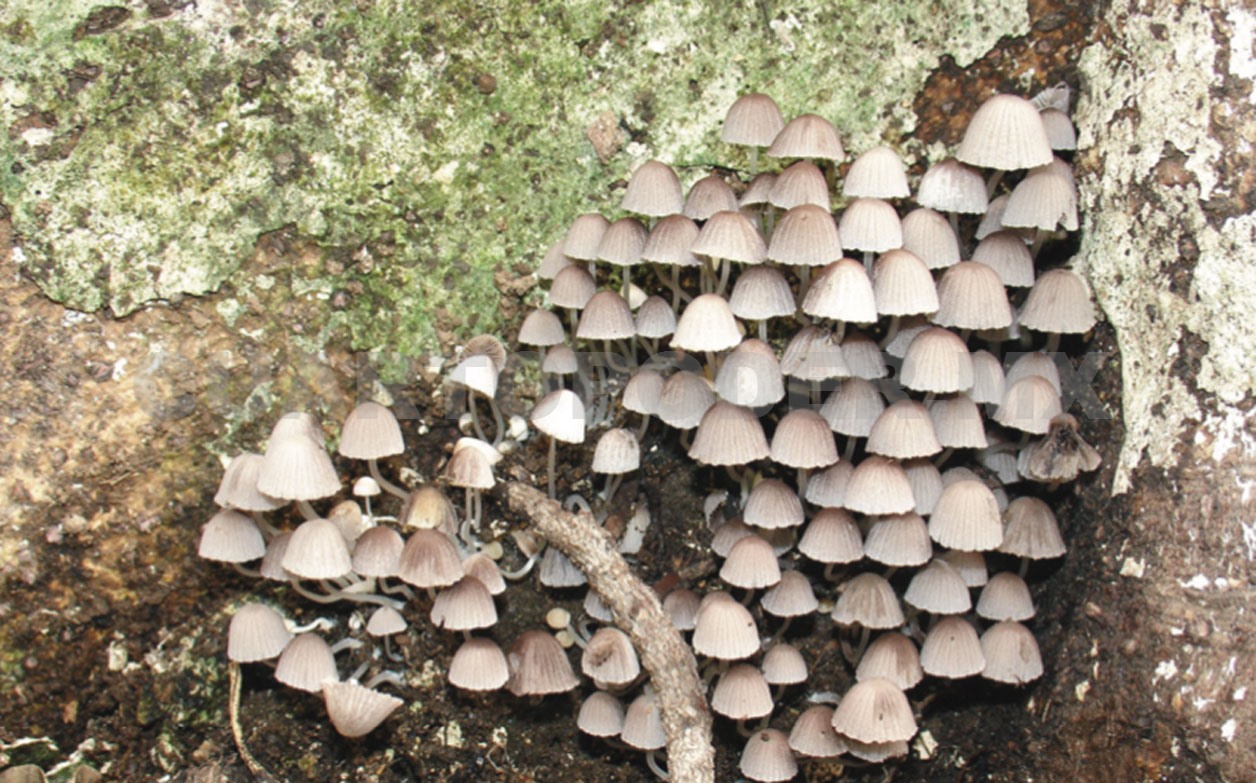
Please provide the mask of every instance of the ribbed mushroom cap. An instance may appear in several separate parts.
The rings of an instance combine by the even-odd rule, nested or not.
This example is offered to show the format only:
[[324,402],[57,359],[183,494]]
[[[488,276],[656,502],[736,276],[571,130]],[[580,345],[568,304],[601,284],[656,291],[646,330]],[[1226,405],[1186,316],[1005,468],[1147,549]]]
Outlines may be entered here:
[[376,728],[404,702],[400,699],[365,687],[354,681],[340,682],[327,682],[323,684],[322,691],[328,715],[337,732],[346,737],[353,738],[364,736]]
[[444,469],[444,475],[450,486],[482,490],[490,489],[496,484],[491,463],[485,453],[474,447],[465,447],[454,451]]
[[1049,380],[1038,375],[1028,375],[1009,385],[999,406],[994,415],[994,420],[1005,426],[1033,434],[1046,434],[1049,428],[1051,419],[1061,413],[1060,397]]
[[776,103],[770,96],[760,93],[751,93],[740,96],[732,105],[727,112],[721,127],[721,140],[726,143],[749,146],[764,147],[769,146],[784,127],[784,120]]
[[[777,617],[791,617],[807,615],[817,610],[818,602],[808,579],[797,571],[787,570],[780,573],[780,580],[760,598],[760,604],[765,612]],[[765,673],[767,670],[767,665],[765,660]]]
[[867,457],[856,466],[847,485],[845,499],[845,507],[856,512],[871,515],[906,513],[913,510],[915,505],[910,483],[902,466],[896,461],[880,456],[873,455]]
[[801,755],[816,758],[831,758],[846,752],[846,744],[837,734],[832,725],[833,708],[826,705],[814,705],[801,713],[791,730],[788,740],[790,749]]
[[867,452],[897,459],[907,459],[930,456],[943,450],[934,432],[933,420],[924,405],[911,399],[904,399],[896,402],[885,409],[875,422],[869,434],[866,446]]
[[542,373],[554,375],[569,375],[575,373],[578,369],[578,358],[570,346],[562,344],[553,346],[547,351],[541,366]]
[[691,429],[699,425],[704,415],[716,402],[715,392],[704,376],[694,372],[683,370],[677,372],[667,379],[662,388],[655,414],[668,425],[683,430]]
[[864,556],[862,540],[858,526],[848,512],[838,508],[822,508],[811,520],[798,544],[799,551],[811,560],[823,563],[849,563],[859,561]]
[[761,263],[766,258],[766,246],[762,237],[755,226],[746,215],[735,211],[721,211],[711,216],[701,228],[697,237],[691,246],[690,251],[695,254],[751,264]]
[[263,578],[271,581],[288,582],[292,580],[291,575],[282,568],[282,561],[292,536],[292,532],[283,532],[271,539],[267,546],[266,552],[259,565],[259,572]]
[[1038,645],[1031,631],[1018,622],[999,622],[987,629],[980,641],[986,664],[981,676],[994,681],[1016,685],[1033,681],[1043,675],[1043,665]]
[[627,685],[635,680],[639,675],[641,670],[637,654],[628,636],[617,628],[603,627],[594,633],[588,642],[582,654],[581,665],[583,673],[592,679],[602,687]]
[[423,484],[410,493],[403,506],[399,519],[403,528],[438,529],[452,535],[457,522],[457,514],[449,500],[439,488],[432,484]]
[[953,616],[942,618],[929,630],[922,647],[920,655],[922,669],[929,675],[950,679],[960,679],[978,674],[985,668],[986,662],[978,636],[972,625],[964,618]]
[[941,476],[938,470],[929,459],[923,459],[905,460],[902,465],[908,479],[915,502],[915,513],[925,517],[931,514],[943,489]]
[[904,691],[913,687],[923,679],[919,653],[915,644],[909,636],[897,631],[891,631],[877,636],[867,648],[856,669],[855,675],[857,682],[877,678],[887,679]]
[[719,678],[711,697],[711,710],[734,720],[746,720],[760,718],[770,714],[774,705],[769,685],[756,667],[748,664],[736,664],[730,668]]
[[770,172],[761,172],[754,177],[739,198],[739,208],[744,209],[750,207],[761,206],[769,203],[769,197],[777,179],[777,174]]
[[954,567],[969,588],[983,587],[989,579],[984,555],[980,552],[966,552],[958,550],[950,550],[939,556]]
[[578,686],[579,682],[562,647],[550,633],[537,629],[523,632],[516,640],[507,656],[511,674],[506,687],[516,696],[535,696],[568,691]]
[[838,228],[843,247],[866,252],[884,252],[888,250],[902,247],[903,239],[900,219],[894,207],[881,199],[869,198],[857,198],[847,205],[838,223]]
[[849,378],[842,381],[821,406],[820,412],[834,432],[851,437],[867,437],[886,406],[884,400],[875,384],[860,378]]
[[597,291],[596,284],[592,276],[584,266],[574,264],[559,271],[553,280],[549,290],[550,302],[557,307],[573,309],[582,309]]
[[721,660],[740,660],[754,655],[760,648],[760,637],[753,618],[745,607],[724,593],[712,593],[707,596],[698,612],[691,644],[697,654]]
[[993,269],[1006,287],[1028,287],[1034,284],[1033,258],[1028,247],[1018,233],[1008,230],[993,233],[981,240],[973,251],[972,260],[986,265]]
[[597,251],[597,259],[615,266],[629,266],[638,263],[648,235],[647,228],[636,219],[631,217],[624,217],[615,221],[608,226],[599,243]]
[[1001,221],[1010,194],[1003,194],[990,200],[987,210],[981,219],[974,235],[975,239],[980,240],[996,232],[1005,229]]
[[270,497],[258,491],[257,484],[264,460],[262,455],[250,452],[243,452],[230,460],[213,500],[219,507],[262,512],[277,509],[285,504],[283,500]]
[[813,325],[805,327],[798,331],[787,346],[782,357],[780,365],[783,374],[805,380],[815,381],[836,378],[845,378],[850,376],[850,371],[842,354],[841,346],[832,339],[832,333]]
[[749,780],[770,783],[792,780],[798,774],[798,766],[784,733],[775,729],[763,729],[756,732],[748,738],[740,759],[739,769]]
[[988,351],[980,350],[971,353],[971,360],[973,364],[973,386],[967,393],[977,404],[998,404],[1002,399],[1005,391],[1004,374],[1000,360]]
[[341,455],[354,459],[377,459],[402,453],[405,448],[400,427],[395,416],[388,408],[373,401],[367,401],[356,406],[347,418],[342,429],[339,450]]
[[656,371],[642,368],[638,370],[630,377],[622,393],[621,404],[626,410],[641,414],[651,415],[656,414],[665,382],[663,376]]
[[509,678],[509,670],[505,655],[494,640],[480,637],[468,637],[458,649],[450,663],[447,677],[450,683],[456,687],[466,690],[481,692],[496,690],[504,686]]
[[798,161],[787,168],[775,178],[767,195],[767,202],[780,209],[790,210],[803,205],[812,205],[827,212],[830,206],[830,197],[827,183],[821,170],[814,164],[807,161]]
[[785,125],[773,140],[767,151],[767,156],[782,158],[802,158],[840,160],[845,158],[845,153],[835,127],[827,120],[815,114],[803,114],[792,119]]
[[934,399],[929,408],[929,412],[934,424],[934,430],[940,444],[946,448],[963,448],[984,449],[988,444],[981,414],[975,402],[966,394],[961,393],[951,397]]
[[692,352],[722,351],[733,347],[741,341],[742,337],[733,313],[728,302],[714,293],[698,295],[684,308],[671,341],[673,347]]
[[852,323],[872,323],[878,320],[875,297],[872,284],[863,265],[852,259],[844,258],[826,266],[814,279],[802,303],[802,310],[809,315]]
[[[599,214],[593,213],[589,213],[578,216],[569,229],[563,243],[563,254],[569,258],[578,260],[591,261],[596,260],[598,247],[604,235],[610,224],[609,220]],[[559,279],[556,274],[555,281]]]
[[462,568],[464,575],[476,578],[486,587],[491,595],[499,595],[505,591],[506,585],[500,570],[495,562],[483,552],[478,552],[472,554],[462,561]]
[[906,214],[901,221],[901,228],[903,236],[903,249],[911,252],[921,259],[929,269],[940,269],[952,266],[960,261],[960,249],[957,235],[945,217],[932,209],[923,207]]
[[1032,172],[1017,185],[1010,195],[1000,221],[1003,226],[1009,228],[1030,228],[1042,231],[1054,231],[1058,226],[1067,231],[1075,231],[1079,227],[1076,194],[1071,181],[1046,170]]
[[518,337],[518,342],[524,345],[539,346],[545,347],[563,343],[567,338],[561,321],[555,313],[547,309],[539,308],[531,311],[525,318],[521,326]]
[[1031,102],[1018,96],[999,94],[987,99],[978,109],[970,121],[956,154],[959,160],[974,166],[1004,170],[1025,169],[1049,163],[1053,156],[1043,123],[1038,111]]
[[781,578],[781,573],[777,559],[771,545],[764,539],[756,535],[749,535],[736,542],[728,553],[727,558],[719,573],[720,577],[730,585],[745,589],[758,589],[768,587],[779,582]]
[[871,380],[887,377],[889,371],[879,345],[870,337],[859,332],[848,330],[841,344],[843,357],[853,377]]
[[391,636],[406,631],[407,623],[399,611],[389,606],[380,606],[372,612],[366,626],[367,633],[375,637],[382,637]]
[[920,610],[938,615],[962,614],[972,608],[971,597],[967,586],[956,569],[943,559],[935,559],[914,575],[904,596],[905,601]]
[[984,264],[965,260],[947,269],[938,285],[939,309],[932,319],[936,325],[965,329],[1004,329],[1012,323],[1012,313],[1003,284],[997,273]]
[[726,356],[715,378],[715,391],[723,399],[734,404],[754,408],[772,405],[784,398],[785,392],[783,377],[779,364],[771,347],[757,339],[749,338],[744,340]]
[[864,543],[864,554],[871,560],[894,567],[915,567],[927,563],[932,555],[932,546],[926,524],[919,514],[910,512],[905,514],[889,515],[875,518]]
[[843,585],[841,594],[832,613],[833,620],[842,625],[858,625],[865,628],[878,629],[896,628],[904,624],[904,618],[899,600],[889,582],[878,574],[868,572],[857,575]]
[[605,691],[596,691],[582,702],[577,718],[577,726],[580,731],[591,736],[602,738],[617,737],[622,731],[625,718],[625,710],[623,704],[615,697]]
[[[825,467],[838,461],[838,456],[832,432],[826,421],[818,412],[805,408],[797,408],[790,411],[779,421],[772,440],[770,456],[773,461],[779,464],[802,469],[811,469]],[[751,520],[749,524],[759,524]]]
[[584,404],[573,391],[566,389],[559,389],[548,394],[537,402],[531,413],[530,420],[540,431],[559,441],[570,443],[583,443],[585,436],[585,417]]
[[592,470],[597,473],[612,474],[622,474],[638,469],[640,465],[640,448],[634,433],[622,428],[615,428],[605,432],[599,439],[592,462]]
[[789,284],[782,273],[774,267],[764,266],[750,267],[739,275],[729,300],[729,306],[733,314],[739,318],[755,321],[794,314],[796,307],[794,297]]
[[657,296],[650,296],[637,311],[635,318],[635,329],[638,336],[650,339],[659,339],[673,334],[677,325],[677,316],[671,305],[665,300]]
[[1040,351],[1033,351],[1022,355],[1008,368],[1004,381],[1005,387],[1014,384],[1022,378],[1032,375],[1037,375],[1049,381],[1056,394],[1061,394],[1062,388],[1060,372],[1052,356]]
[[276,680],[290,687],[313,693],[319,693],[325,681],[338,681],[339,677],[332,650],[323,638],[315,633],[302,633],[293,638],[284,649],[278,660],[274,674]]
[[839,507],[843,505],[846,487],[854,468],[853,464],[847,461],[842,461],[824,470],[812,473],[807,482],[804,498],[814,505],[822,507]]
[[877,312],[881,315],[899,316],[931,313],[936,311],[939,306],[935,284],[928,268],[922,260],[909,250],[896,249],[885,252],[877,259],[872,270],[873,288]]
[[1032,559],[1050,559],[1065,555],[1066,547],[1059,531],[1056,518],[1050,507],[1043,500],[1030,496],[1023,496],[1012,501],[1004,512],[1004,539],[999,551],[1016,556]]
[[832,216],[824,207],[807,203],[792,207],[781,217],[774,230],[767,251],[767,258],[786,265],[805,266],[822,266],[842,258],[841,242],[839,238],[837,225]]
[[437,595],[430,612],[430,620],[435,626],[449,630],[464,631],[489,627],[495,624],[498,618],[494,601],[486,586],[473,576],[463,576],[452,585],[441,590]]
[[717,174],[711,174],[696,181],[691,187],[684,204],[682,215],[697,221],[705,221],[719,211],[737,211],[739,207],[737,197],[726,181]]
[[910,316],[901,319],[898,331],[885,347],[885,352],[890,356],[901,359],[906,355],[907,350],[911,343],[919,333],[930,326],[929,320],[921,316]]
[[336,525],[329,520],[315,518],[304,522],[296,528],[289,542],[282,561],[282,568],[298,577],[306,579],[335,579],[346,575],[352,570],[351,557],[345,541]]
[[465,354],[450,373],[449,381],[457,386],[463,387],[491,398],[496,395],[497,384],[500,372],[492,357],[484,354]]
[[843,195],[848,198],[868,197],[882,199],[907,198],[910,194],[904,165],[897,152],[887,146],[878,146],[870,149],[857,156],[847,173],[843,185]]
[[636,332],[635,320],[627,302],[617,291],[604,290],[598,292],[586,303],[579,320],[576,332],[577,339],[594,340],[606,340],[625,339],[633,336]]
[[392,528],[380,524],[366,530],[357,540],[354,546],[351,558],[352,570],[359,575],[367,577],[391,577],[396,575],[400,566],[400,559],[405,543],[400,534]]
[[1002,542],[1002,530],[1001,517],[997,501],[990,489],[978,480],[964,479],[946,486],[933,510],[929,522],[930,534],[934,541],[948,548],[966,551],[988,551],[998,548]]
[[985,180],[979,172],[953,159],[948,159],[930,167],[922,177],[919,185],[916,201],[923,206],[942,212],[966,214],[982,214],[987,211],[988,198]]
[[679,631],[684,631],[694,630],[701,599],[694,591],[684,588],[679,588],[669,592],[663,600],[663,608]]
[[228,509],[223,509],[214,515],[203,527],[198,548],[198,557],[221,562],[241,563],[259,559],[266,553],[266,545],[261,533],[253,519],[239,512]]
[[326,435],[318,419],[312,414],[302,411],[286,412],[275,424],[271,432],[271,439],[276,439],[298,434],[310,438],[320,445],[326,447]]
[[1010,572],[1002,572],[993,575],[983,588],[976,606],[977,614],[986,619],[996,621],[1024,621],[1032,618],[1036,611],[1027,585],[1018,575]]
[[919,332],[911,343],[903,359],[902,376],[903,384],[912,390],[939,393],[947,393],[968,390],[974,382],[971,356],[964,341],[950,330],[939,327],[932,327]]
[[[764,656],[762,664],[763,675],[768,684],[774,686],[799,684],[805,682],[809,676],[805,660],[797,648],[792,645],[781,642],[771,647]],[[799,576],[805,582],[805,578]]]
[[916,732],[917,728],[910,704],[901,689],[887,679],[872,678],[858,683],[850,689],[842,699],[833,716],[833,726],[839,735],[866,743],[907,742]]
[[741,516],[737,515],[720,524],[714,528],[711,544],[711,548],[717,557],[727,557],[734,545],[743,538],[755,534],[755,530],[746,525]]
[[760,528],[771,529],[794,527],[803,523],[805,516],[801,501],[797,493],[785,483],[777,479],[765,479],[756,484],[748,495],[743,513],[745,524]]
[[423,588],[436,588],[452,585],[464,576],[460,560],[452,542],[446,534],[433,529],[419,529],[413,533],[403,549],[398,571],[399,578],[412,585]]
[[647,751],[661,749],[666,743],[666,737],[657,704],[657,698],[651,691],[640,695],[630,703],[626,713],[620,737],[623,742],[634,748]]
[[539,579],[542,585],[549,587],[558,588],[578,587],[587,584],[587,577],[568,557],[555,547],[549,547],[543,554],[538,572]]
[[649,160],[637,167],[630,178],[621,203],[621,208],[629,212],[654,217],[659,217],[680,212],[683,204],[681,183],[675,173],[668,165],[656,160]]
[[1068,151],[1077,149],[1076,130],[1067,113],[1055,108],[1042,109],[1040,114],[1051,148],[1056,151]]
[[700,232],[694,220],[679,214],[673,214],[659,220],[651,230],[641,253],[642,260],[658,263],[682,266],[698,266],[701,262],[690,249]]
[[752,410],[723,401],[717,401],[703,415],[688,453],[690,457],[701,464],[712,465],[743,465],[769,456],[769,447],[760,422]]
[[258,491],[270,497],[291,500],[312,500],[336,494],[341,488],[339,478],[325,449],[320,442],[300,432],[292,432],[288,434],[272,433],[258,477],[257,486]]
[[563,254],[564,239],[559,239],[549,247],[535,273],[538,278],[544,280],[552,280],[560,270],[572,264],[573,260]]
[[1019,325],[1036,331],[1063,334],[1083,333],[1093,328],[1096,320],[1089,290],[1083,280],[1072,271],[1065,269],[1053,269],[1042,274],[1034,284],[1019,315]]
[[241,606],[232,617],[228,630],[227,653],[229,660],[241,663],[248,663],[270,659],[279,655],[293,637],[280,614],[268,605],[257,603],[248,603]]

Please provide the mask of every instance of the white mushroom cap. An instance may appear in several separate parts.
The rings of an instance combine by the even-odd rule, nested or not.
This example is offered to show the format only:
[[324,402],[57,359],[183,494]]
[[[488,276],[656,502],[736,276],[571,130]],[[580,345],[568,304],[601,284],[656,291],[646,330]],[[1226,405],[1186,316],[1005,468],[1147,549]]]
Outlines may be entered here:
[[864,743],[906,742],[916,733],[917,727],[910,705],[905,695],[893,682],[879,678],[873,678],[858,683],[848,691],[833,714],[833,725],[838,734]]
[[848,198],[865,197],[885,199],[907,198],[910,194],[904,165],[897,152],[886,146],[877,146],[865,151],[856,157],[846,175],[843,185],[843,195]]
[[1007,170],[1025,169],[1046,164],[1054,157],[1038,109],[1027,99],[1001,93],[986,100],[971,119],[956,154],[960,161],[979,167]]
[[802,158],[840,160],[845,158],[845,153],[836,130],[831,122],[815,114],[803,114],[792,119],[785,125],[774,139],[767,152],[769,157]]
[[777,729],[762,729],[751,735],[747,740],[740,759],[739,769],[748,779],[765,783],[773,783],[792,780],[798,774],[798,766],[785,734]]
[[394,711],[403,704],[401,699],[366,688],[353,681],[324,683],[322,689],[326,708],[332,724],[342,736],[353,738],[364,736],[376,728]]
[[760,93],[749,93],[739,97],[728,110],[721,128],[721,140],[726,143],[759,147],[768,147],[784,127],[784,121],[778,106],[770,96]]
[[489,638],[477,637],[469,637],[459,647],[450,663],[447,677],[450,683],[461,689],[479,692],[497,690],[505,685],[509,677],[509,670],[506,657],[496,642]]
[[530,417],[531,422],[539,430],[557,440],[569,443],[583,443],[585,436],[585,415],[584,404],[574,392],[568,389],[559,389],[548,394],[536,403]]
[[659,217],[680,212],[683,204],[681,185],[677,176],[670,166],[656,160],[649,160],[642,164],[635,170],[630,178],[620,207],[626,211],[648,216]]
[[282,616],[270,606],[258,603],[248,603],[241,606],[232,617],[228,633],[227,653],[229,660],[242,663],[254,662],[274,658],[280,654],[293,637]]
[[978,674],[985,668],[986,662],[978,636],[972,625],[965,618],[950,616],[941,619],[930,629],[922,646],[920,656],[922,669],[929,675],[950,679],[960,679]]
[[276,680],[291,687],[308,692],[317,693],[321,691],[323,683],[327,681],[339,682],[339,676],[332,651],[326,641],[316,633],[301,633],[291,640],[280,655],[274,674]]
[[999,622],[989,628],[981,637],[981,647],[987,662],[981,676],[994,681],[1018,685],[1032,681],[1043,675],[1043,665],[1037,642],[1030,630],[1016,622]]
[[373,401],[365,401],[356,406],[347,418],[341,432],[341,438],[338,450],[340,454],[346,457],[365,460],[378,459],[404,452],[405,446],[399,423],[390,409]]

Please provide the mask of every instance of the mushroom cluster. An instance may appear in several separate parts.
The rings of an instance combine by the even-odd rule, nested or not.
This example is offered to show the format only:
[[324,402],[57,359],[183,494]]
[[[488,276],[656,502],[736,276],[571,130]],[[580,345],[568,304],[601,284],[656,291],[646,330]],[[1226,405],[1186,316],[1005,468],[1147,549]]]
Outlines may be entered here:
[[[462,635],[446,677],[458,689],[537,698],[581,687],[567,649],[578,647],[580,671],[593,686],[576,719],[582,732],[637,747],[661,776],[665,740],[659,710],[631,642],[591,590],[577,619],[564,609],[539,617],[504,650],[492,633],[504,592],[534,569],[543,588],[569,590],[587,584],[580,568],[528,530],[486,520],[484,497],[534,428],[544,449],[549,496],[606,524],[629,556],[641,550],[651,519],[635,476],[653,446],[675,439],[710,492],[704,503],[719,575],[695,584],[670,583],[662,604],[703,665],[711,709],[746,735],[741,774],[757,782],[790,780],[801,757],[849,757],[875,763],[907,754],[925,703],[922,686],[979,677],[1015,688],[1043,675],[1035,633],[1031,561],[1060,558],[1066,548],[1049,500],[1059,487],[1099,464],[1061,394],[1062,340],[1077,347],[1096,319],[1085,281],[1059,263],[1059,240],[1077,228],[1076,194],[1066,156],[1073,143],[1066,88],[1030,100],[999,94],[980,106],[955,154],[914,178],[893,148],[874,146],[849,163],[835,126],[813,113],[786,121],[768,95],[745,95],[729,109],[721,139],[748,148],[749,174],[705,173],[685,190],[675,170],[649,160],[629,178],[619,218],[582,214],[546,255],[537,275],[548,281],[548,305],[526,315],[518,339],[538,360],[542,388],[527,419],[505,416],[496,398],[511,357],[496,337],[478,335],[449,364],[462,432],[433,480],[411,488],[388,479],[380,462],[405,452],[400,427],[388,408],[368,401],[352,411],[339,434],[341,464],[364,463],[346,500],[319,421],[303,413],[278,421],[262,454],[242,454],[229,463],[215,499],[222,508],[203,528],[200,555],[287,587],[312,602],[356,606],[344,638],[332,644],[263,603],[244,604],[231,620],[227,656],[239,664],[273,660],[278,681],[322,696],[336,731],[350,737],[368,734],[403,702],[376,686],[405,684],[393,642],[409,628],[406,613],[421,606],[432,626]],[[843,655],[828,681],[845,682],[843,694],[813,692],[798,625],[819,612]],[[585,459],[596,480],[582,497],[562,464]],[[521,567],[500,568],[506,544],[520,552]],[[357,664],[344,679],[335,656],[344,650]],[[760,148],[781,165],[760,172]],[[291,531],[274,521],[300,515]]]
[[[979,107],[953,157],[927,167],[912,189],[907,167],[890,146],[868,148],[849,163],[835,126],[810,113],[785,122],[774,100],[762,93],[742,96],[727,113],[721,138],[749,149],[749,177],[709,172],[684,189],[676,171],[653,159],[633,171],[621,202],[622,216],[581,215],[546,255],[537,275],[549,281],[548,305],[527,315],[519,343],[545,350],[540,369],[551,392],[536,405],[531,421],[550,437],[551,497],[554,441],[578,442],[599,429],[593,472],[636,470],[652,418],[663,421],[697,465],[725,468],[733,489],[715,486],[707,507],[720,581],[703,596],[681,587],[665,603],[714,682],[709,703],[748,735],[741,770],[750,780],[788,780],[798,756],[852,756],[871,763],[906,754],[917,729],[909,695],[926,677],[945,681],[976,677],[1017,686],[1038,678],[1044,670],[1034,634],[1029,563],[1062,556],[1066,548],[1046,495],[1099,463],[1061,396],[1062,339],[1087,333],[1097,322],[1089,290],[1057,252],[1078,225],[1077,200],[1068,154],[1074,145],[1067,88],[1053,88],[1034,100],[996,94]],[[832,616],[852,686],[832,708],[820,704],[803,712],[788,734],[773,728],[774,692],[807,681],[807,664],[788,640],[790,621],[819,611]],[[663,741],[626,721],[652,708],[648,690],[624,708],[622,686],[612,686],[587,700],[580,728],[654,753]],[[616,483],[591,500],[570,496],[566,502],[608,514]],[[762,147],[777,170],[756,171]]]

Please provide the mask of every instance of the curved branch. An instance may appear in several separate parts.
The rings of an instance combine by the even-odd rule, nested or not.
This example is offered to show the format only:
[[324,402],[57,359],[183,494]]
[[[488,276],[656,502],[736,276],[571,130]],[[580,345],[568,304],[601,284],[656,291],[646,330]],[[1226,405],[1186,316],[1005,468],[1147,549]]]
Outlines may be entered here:
[[590,585],[613,614],[618,627],[628,634],[638,651],[643,666],[649,674],[655,690],[666,735],[670,778],[675,783],[714,783],[714,754],[711,738],[711,716],[694,655],[661,606],[656,594],[632,572],[609,534],[587,513],[569,514],[540,490],[514,481],[507,486],[508,501],[514,510],[527,515],[543,536],[586,573]]

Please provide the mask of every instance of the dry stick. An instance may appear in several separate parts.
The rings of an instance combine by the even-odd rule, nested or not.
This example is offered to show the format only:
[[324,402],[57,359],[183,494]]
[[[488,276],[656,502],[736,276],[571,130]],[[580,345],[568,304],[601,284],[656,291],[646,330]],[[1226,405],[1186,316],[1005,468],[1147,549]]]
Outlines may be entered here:
[[525,484],[510,482],[506,487],[511,508],[529,518],[543,536],[586,574],[590,585],[613,614],[617,625],[630,636],[653,683],[667,740],[669,774],[672,783],[714,783],[714,754],[711,736],[711,718],[694,655],[662,608],[656,594],[632,572],[609,534],[587,513],[571,514],[563,511],[558,502],[548,499],[545,493]]

